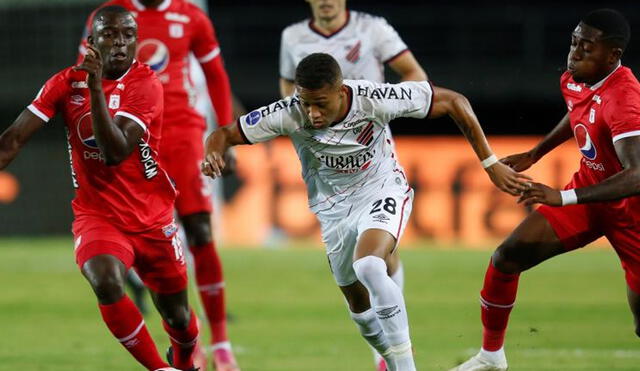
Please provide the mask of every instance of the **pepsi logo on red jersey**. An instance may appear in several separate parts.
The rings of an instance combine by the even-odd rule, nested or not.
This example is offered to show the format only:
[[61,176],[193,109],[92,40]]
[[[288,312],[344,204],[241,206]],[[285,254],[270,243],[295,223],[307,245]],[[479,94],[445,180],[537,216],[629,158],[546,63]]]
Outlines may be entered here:
[[78,137],[83,144],[87,147],[94,149],[99,149],[93,132],[91,115],[90,111],[81,116],[78,122],[77,129]]
[[574,128],[574,136],[577,142],[580,151],[582,155],[586,158],[590,160],[594,160],[597,156],[597,151],[595,146],[592,140],[586,127],[582,124],[577,124]]
[[168,47],[161,41],[156,39],[147,39],[139,43],[136,58],[140,62],[146,64],[155,72],[159,74],[165,70],[169,63],[170,59]]

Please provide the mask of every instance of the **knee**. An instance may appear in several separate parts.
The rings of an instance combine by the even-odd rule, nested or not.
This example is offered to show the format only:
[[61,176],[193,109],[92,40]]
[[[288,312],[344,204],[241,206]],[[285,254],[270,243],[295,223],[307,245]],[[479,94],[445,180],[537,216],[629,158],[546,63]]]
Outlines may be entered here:
[[354,262],[353,265],[354,270],[357,277],[367,288],[375,278],[381,276],[386,276],[387,268],[386,264],[384,260],[378,257],[374,256],[366,256],[359,259]]
[[519,273],[523,271],[523,266],[519,260],[511,253],[516,247],[512,242],[507,240],[500,245],[496,250],[492,256],[492,262],[495,268],[504,273],[511,274]]
[[119,274],[109,274],[96,277],[90,281],[92,287],[98,299],[101,304],[111,304],[120,300],[125,294],[123,279]]
[[98,300],[101,304],[111,304],[116,302],[124,296],[125,292],[124,286],[125,266],[114,257],[107,255],[102,255],[93,258],[86,262],[82,269],[82,273],[90,284]]
[[175,329],[182,330],[187,328],[191,319],[191,312],[187,306],[178,305],[171,308],[166,309],[163,314],[163,319],[170,327]]
[[201,246],[212,242],[212,234],[209,214],[194,214],[182,218],[182,222],[184,227],[189,246]]

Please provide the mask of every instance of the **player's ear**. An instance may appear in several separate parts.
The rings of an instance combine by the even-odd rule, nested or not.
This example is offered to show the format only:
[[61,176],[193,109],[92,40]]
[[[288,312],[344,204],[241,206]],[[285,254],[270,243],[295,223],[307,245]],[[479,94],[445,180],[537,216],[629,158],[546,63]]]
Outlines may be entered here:
[[90,35],[87,37],[87,41],[89,45],[94,46],[94,39],[92,35]]
[[623,50],[620,48],[612,48],[611,52],[609,56],[609,60],[610,64],[614,64],[618,62],[620,60],[623,53]]

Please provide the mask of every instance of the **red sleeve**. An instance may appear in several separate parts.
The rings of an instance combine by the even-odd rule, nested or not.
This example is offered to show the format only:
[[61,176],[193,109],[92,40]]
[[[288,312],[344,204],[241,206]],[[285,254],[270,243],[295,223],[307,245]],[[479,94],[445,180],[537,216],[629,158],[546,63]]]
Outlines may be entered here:
[[196,12],[194,36],[192,43],[192,50],[197,59],[200,63],[206,78],[208,92],[213,106],[215,110],[219,126],[225,126],[232,123],[233,119],[232,101],[230,84],[220,52],[219,44],[215,35],[215,31],[211,22],[204,12],[198,9]]
[[611,135],[614,142],[625,137],[640,135],[640,86],[637,84],[630,84],[628,83],[620,86],[616,86],[616,91],[609,98],[606,102],[604,108],[604,118],[611,131]]
[[220,126],[225,126],[232,123],[233,119],[233,114],[231,92],[230,83],[221,57],[219,57],[209,62],[201,64],[204,73],[206,78],[208,92],[215,110],[219,127]]
[[213,25],[207,15],[201,10],[194,5],[191,6],[194,10],[193,15],[194,28],[191,43],[191,50],[200,63],[206,63],[218,57],[220,53],[219,43],[217,39]]
[[69,88],[69,82],[67,78],[68,70],[63,70],[49,79],[40,90],[34,100],[27,108],[33,113],[47,123],[58,111],[59,109],[59,103],[62,102],[62,99],[66,94]]
[[162,115],[163,107],[163,93],[161,84],[155,75],[149,72],[151,74],[145,74],[138,79],[130,81],[127,85],[122,97],[120,107],[114,116],[120,115],[128,118],[136,122],[146,131],[149,129],[149,125],[156,121],[155,118]]

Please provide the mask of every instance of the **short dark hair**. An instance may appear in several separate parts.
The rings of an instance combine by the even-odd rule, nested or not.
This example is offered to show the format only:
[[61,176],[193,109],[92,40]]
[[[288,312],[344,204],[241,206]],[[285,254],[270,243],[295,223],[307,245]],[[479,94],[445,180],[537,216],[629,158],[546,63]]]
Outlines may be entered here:
[[92,30],[99,20],[106,14],[113,14],[117,15],[122,14],[132,15],[127,9],[121,6],[117,5],[108,5],[110,6],[105,6],[98,9],[95,13],[93,17],[92,24]]
[[296,69],[295,78],[295,84],[304,88],[313,90],[322,88],[327,84],[334,86],[342,81],[342,72],[338,63],[331,55],[324,53],[314,53],[307,56],[300,61]]
[[595,10],[589,13],[582,19],[582,23],[586,24],[599,30],[603,33],[600,39],[624,50],[626,47],[630,39],[630,26],[627,20],[618,10],[604,8]]

